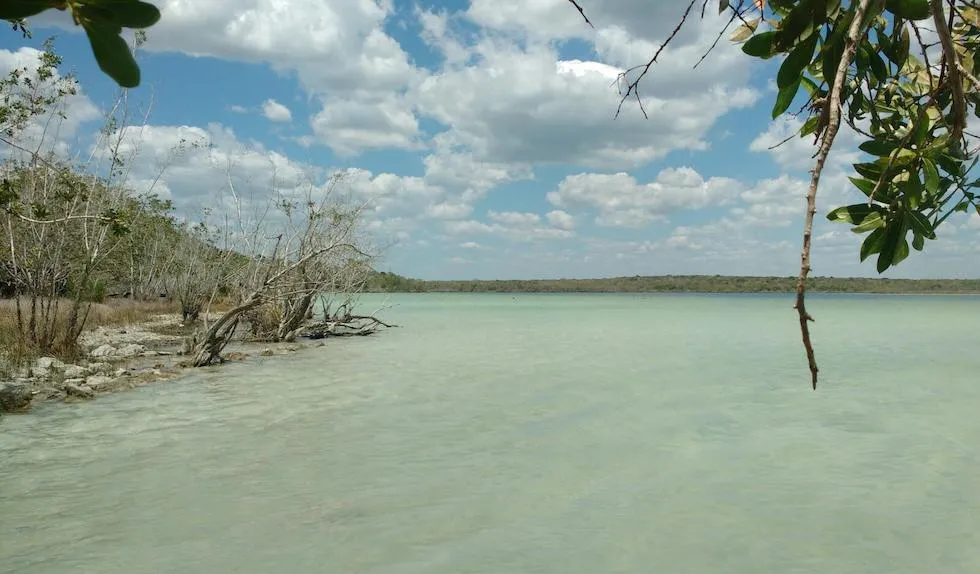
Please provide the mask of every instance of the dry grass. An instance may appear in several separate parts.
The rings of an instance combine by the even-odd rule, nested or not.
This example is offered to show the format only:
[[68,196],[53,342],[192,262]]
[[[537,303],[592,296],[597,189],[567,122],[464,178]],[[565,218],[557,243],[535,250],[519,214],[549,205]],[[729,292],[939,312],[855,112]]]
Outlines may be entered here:
[[[176,304],[165,300],[143,302],[121,299],[92,304],[85,325],[87,331],[102,326],[125,326],[147,321],[156,315],[176,312]],[[18,326],[15,299],[2,299],[0,303],[0,376],[4,375],[4,362],[8,370],[18,368],[32,361],[38,356],[39,352],[22,334]],[[65,331],[72,302],[66,299],[59,301],[55,330],[60,333]],[[70,360],[75,350],[73,345],[69,348],[56,348],[54,354]],[[30,302],[22,299],[22,309],[29,309]]]

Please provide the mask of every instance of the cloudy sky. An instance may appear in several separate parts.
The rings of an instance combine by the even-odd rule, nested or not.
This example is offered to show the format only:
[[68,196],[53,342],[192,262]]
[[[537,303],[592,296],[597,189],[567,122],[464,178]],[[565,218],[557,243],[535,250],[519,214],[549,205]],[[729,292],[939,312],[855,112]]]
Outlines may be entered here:
[[[370,202],[369,227],[387,248],[381,268],[421,278],[585,277],[644,274],[741,274],[796,275],[812,140],[795,139],[773,150],[797,124],[795,118],[770,122],[775,65],[750,59],[724,40],[698,69],[692,69],[724,24],[716,15],[691,20],[640,86],[649,119],[644,119],[634,100],[616,120],[618,71],[646,61],[677,22],[684,5],[668,0],[580,0],[596,28],[588,27],[567,0],[155,0],[164,15],[140,55],[144,83],[128,95],[133,109],[148,112],[132,174],[133,186],[147,186],[164,163],[169,167],[154,189],[188,213],[212,205],[230,172],[257,197],[276,187],[299,186],[311,176],[343,168],[349,192]],[[42,39],[57,34],[56,48],[80,80],[82,92],[69,103],[69,119],[57,132],[64,146],[77,149],[88,147],[117,91],[97,69],[84,36],[64,26],[64,12],[36,20],[32,42],[12,32],[0,33],[0,72],[34,57]],[[821,186],[813,265],[815,275],[875,276],[874,261],[858,262],[859,236],[822,218],[830,208],[859,199],[846,178],[859,139],[844,133]],[[934,241],[887,276],[977,276],[980,253],[980,216],[952,218]],[[181,140],[209,144],[174,153]]]

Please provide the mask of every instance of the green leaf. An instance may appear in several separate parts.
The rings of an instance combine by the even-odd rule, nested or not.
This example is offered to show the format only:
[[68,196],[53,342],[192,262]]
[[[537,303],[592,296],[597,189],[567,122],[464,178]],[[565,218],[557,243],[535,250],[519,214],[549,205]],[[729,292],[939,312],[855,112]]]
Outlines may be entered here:
[[870,52],[869,58],[872,71],[876,79],[880,84],[886,81],[888,77],[888,71],[885,62],[877,52]]
[[122,27],[138,29],[151,27],[159,21],[161,15],[159,9],[154,5],[138,0],[98,0],[97,4],[103,6],[108,13],[110,21]]
[[87,21],[85,25],[85,30],[90,42],[95,57],[101,70],[112,78],[122,87],[130,88],[138,86],[140,82],[140,70],[126,42],[113,27],[94,21]]
[[877,164],[872,162],[873,163],[861,163],[852,165],[857,173],[866,178],[876,181],[879,179],[884,167]]
[[924,247],[924,240],[923,236],[916,234],[913,239],[912,246],[916,251],[922,251]]
[[[882,273],[892,265],[897,263],[896,258],[900,253],[900,249],[899,245],[904,241],[905,229],[902,216],[884,227],[885,231],[881,243],[877,265],[877,272]],[[906,246],[906,256],[907,254],[907,244]]]
[[781,49],[787,49],[791,46],[795,45],[804,38],[808,29],[812,32],[815,18],[819,16],[822,21],[826,16],[825,10],[818,14],[813,9],[818,0],[799,0],[790,12],[780,23],[779,36],[777,40],[777,47]]
[[870,196],[874,189],[877,183],[877,180],[862,179],[851,177],[849,175],[849,180],[863,193],[867,196]]
[[908,58],[910,49],[910,34],[907,27],[903,25],[901,29],[897,31],[898,36],[897,40],[893,42],[889,49],[885,52],[887,57],[897,66],[900,68],[904,66]]
[[886,0],[885,7],[887,11],[901,18],[911,20],[923,20],[931,17],[931,12],[928,0]]
[[838,66],[843,56],[844,48],[844,40],[842,36],[834,35],[823,48],[822,71],[824,78],[828,85],[833,85]]
[[767,59],[775,55],[775,40],[777,35],[777,31],[769,31],[763,33],[754,35],[742,45],[742,50],[745,54],[756,57]]
[[930,194],[934,194],[938,191],[940,183],[940,178],[937,167],[933,161],[927,158],[923,158],[922,161],[923,165],[924,183],[925,190]]
[[879,157],[886,157],[896,148],[896,144],[891,143],[879,140],[869,140],[862,143],[859,147],[860,150],[872,155]]
[[849,223],[855,225],[859,225],[867,218],[873,214],[877,214],[879,219],[881,214],[882,208],[876,205],[870,205],[866,203],[862,203],[839,207],[827,214],[827,219],[831,221]]
[[817,35],[811,35],[808,39],[798,44],[789,54],[781,65],[777,74],[777,86],[781,90],[801,81],[802,75],[805,68],[810,64],[817,41]]
[[871,255],[880,252],[882,242],[884,237],[885,230],[884,226],[875,230],[866,238],[862,244],[860,251],[860,261],[864,261]]
[[819,90],[819,86],[810,78],[805,76],[801,76],[801,84],[806,90],[809,96],[813,97]]
[[811,134],[815,132],[819,124],[820,118],[819,116],[813,116],[808,119],[801,128],[800,132],[800,136],[804,137]]
[[52,7],[50,3],[37,0],[4,0],[0,6],[0,19],[7,20],[18,20],[30,17],[38,14]]
[[880,228],[885,226],[885,221],[880,212],[875,211],[866,216],[859,225],[857,225],[850,230],[856,234],[860,234]]
[[906,238],[903,235],[899,240],[891,264],[892,266],[896,266],[906,259],[910,253],[909,244]]
[[792,84],[779,90],[772,112],[772,118],[776,119],[786,111],[792,103],[799,89],[801,81],[798,79]]
[[909,221],[911,229],[916,235],[920,235],[928,239],[932,240],[936,239],[936,236],[933,225],[925,215],[918,211],[911,211],[909,214]]

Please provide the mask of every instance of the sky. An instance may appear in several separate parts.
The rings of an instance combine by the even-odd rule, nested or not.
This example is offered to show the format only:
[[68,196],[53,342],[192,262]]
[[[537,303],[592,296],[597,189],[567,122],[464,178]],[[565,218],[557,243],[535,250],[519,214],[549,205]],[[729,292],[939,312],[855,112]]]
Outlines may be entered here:
[[[618,117],[620,71],[648,60],[677,23],[686,4],[663,0],[580,0],[595,28],[591,28],[567,0],[155,0],[163,15],[138,53],[143,83],[126,94],[133,121],[131,185],[170,199],[187,216],[220,208],[230,180],[239,192],[259,199],[341,171],[344,193],[366,203],[366,227],[383,253],[377,268],[424,279],[554,278],[678,274],[791,276],[798,272],[806,190],[814,149],[812,139],[794,138],[770,150],[801,124],[791,114],[772,122],[773,78],[779,62],[750,59],[724,36],[704,62],[693,68],[728,20],[712,10],[692,16],[640,85],[646,119],[634,100],[625,103]],[[42,39],[56,35],[55,48],[81,85],[55,135],[64,150],[89,149],[120,91],[96,66],[86,39],[61,11],[32,20],[33,40],[0,31],[0,73],[36,58]],[[847,180],[860,138],[846,131],[841,133],[821,183],[813,252],[815,276],[877,276],[873,259],[858,261],[861,237],[823,217],[832,208],[863,199]],[[980,215],[951,217],[922,253],[916,252],[885,277],[980,277]]]

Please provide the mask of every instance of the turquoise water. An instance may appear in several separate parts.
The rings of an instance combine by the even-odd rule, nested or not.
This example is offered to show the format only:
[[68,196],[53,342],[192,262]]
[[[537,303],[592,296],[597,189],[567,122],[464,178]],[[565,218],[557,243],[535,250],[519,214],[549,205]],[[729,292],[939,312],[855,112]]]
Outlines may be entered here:
[[980,365],[975,324],[980,298],[831,296],[812,298],[814,341],[823,376],[818,392],[811,391],[790,296],[573,295],[393,295],[387,317],[403,326],[377,337],[332,341],[327,346],[286,357],[260,358],[76,405],[45,405],[29,416],[5,416],[0,423],[0,573],[318,572],[345,573],[867,573],[980,572],[980,455]]

